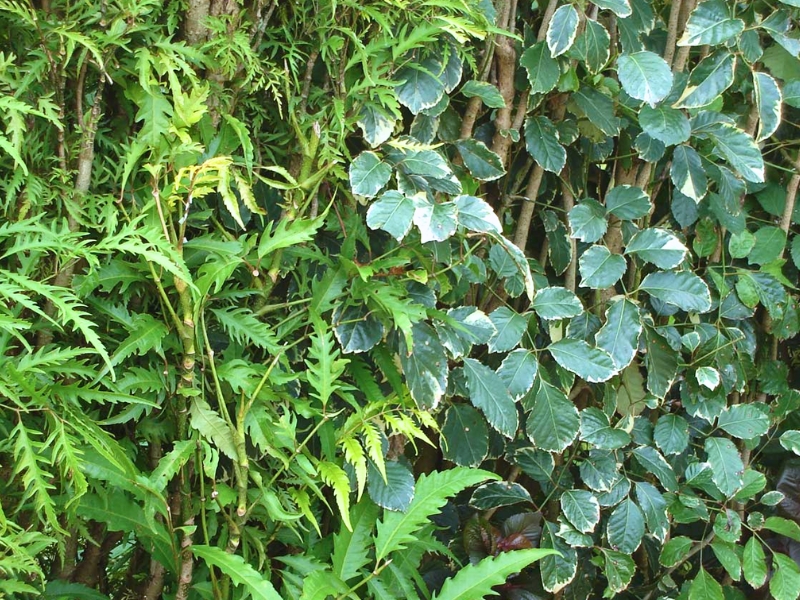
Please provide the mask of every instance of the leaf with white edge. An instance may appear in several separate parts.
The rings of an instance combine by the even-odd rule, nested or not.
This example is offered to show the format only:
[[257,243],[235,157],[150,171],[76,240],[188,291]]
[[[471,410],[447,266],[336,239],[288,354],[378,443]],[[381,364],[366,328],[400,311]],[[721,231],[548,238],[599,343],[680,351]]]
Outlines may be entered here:
[[625,298],[612,301],[605,313],[606,321],[602,328],[597,333],[595,339],[596,345],[610,354],[616,368],[621,370],[631,363],[638,349],[639,339],[642,329],[638,306]]
[[573,489],[567,491],[562,494],[560,501],[563,514],[576,529],[584,533],[590,533],[594,530],[600,519],[600,506],[595,495],[588,491],[584,490],[577,490]]
[[436,321],[434,325],[439,335],[439,340],[455,359],[468,354],[474,344],[486,344],[496,330],[488,316],[473,306],[460,306],[447,311],[447,321]]
[[636,571],[636,565],[632,557],[626,553],[600,548],[604,558],[604,564],[603,573],[607,580],[609,589],[615,593],[624,591],[630,583]]
[[639,155],[640,159],[649,162],[658,162],[664,155],[666,148],[664,143],[652,137],[645,132],[641,132],[634,140],[634,148]]
[[577,39],[570,51],[570,56],[580,58],[590,73],[599,73],[606,65],[610,57],[610,36],[607,30],[602,24],[595,20],[586,18],[584,31]]
[[367,212],[366,219],[367,225],[372,229],[383,229],[400,242],[407,235],[411,227],[416,208],[415,201],[396,190],[388,190],[381,195],[379,199],[370,206]]
[[594,383],[606,381],[619,371],[615,365],[610,355],[604,350],[593,347],[583,340],[563,339],[548,346],[549,352],[560,366],[577,375],[588,382]]
[[641,509],[629,498],[621,502],[610,515],[606,528],[606,533],[609,545],[614,549],[630,555],[638,548],[645,533],[645,525],[644,516]]
[[333,313],[334,331],[336,337],[341,346],[344,353],[359,353],[368,351],[372,348],[383,338],[384,326],[374,313],[363,304],[355,306],[348,306],[343,309],[341,305],[336,307]]
[[531,93],[536,94],[544,94],[550,92],[557,84],[561,73],[558,61],[552,56],[546,43],[541,41],[526,49],[520,57],[520,65],[526,69],[531,89]]
[[509,351],[515,348],[519,343],[527,327],[527,319],[505,306],[496,309],[488,316],[495,326],[496,332],[488,342],[489,351],[493,353]]
[[483,412],[490,424],[499,432],[507,437],[514,437],[518,426],[518,420],[516,408],[513,400],[500,377],[492,370],[475,359],[467,358],[464,361],[464,370],[472,404]]
[[617,61],[618,76],[624,90],[631,97],[643,101],[652,106],[664,99],[669,93],[672,87],[673,75],[669,66],[661,56],[649,51],[642,51],[629,54],[621,54]]
[[665,540],[670,530],[670,525],[667,513],[667,503],[660,491],[653,485],[647,482],[636,482],[635,487],[636,497],[640,506],[644,513],[647,527],[651,534],[657,539],[662,542]]
[[632,16],[632,9],[630,0],[599,0],[594,2],[593,2],[596,6],[602,9],[606,9],[612,11],[618,18],[626,18]]
[[481,464],[488,454],[489,446],[489,431],[484,418],[474,407],[464,404],[457,404],[449,407],[445,414],[445,420],[441,430],[442,438],[442,449],[444,458],[460,466],[475,467]]
[[768,573],[765,553],[760,540],[755,535],[749,539],[745,545],[742,559],[743,573],[745,579],[754,589],[758,589],[765,583]]
[[550,120],[544,116],[530,116],[525,120],[524,132],[527,151],[541,168],[548,172],[560,173],[566,162],[566,151],[559,141],[558,131]]
[[578,12],[573,6],[568,4],[560,7],[553,14],[546,35],[546,40],[551,53],[552,57],[556,57],[565,52],[571,47],[575,40],[577,35],[580,20]]
[[699,367],[695,373],[698,384],[711,390],[716,389],[720,383],[720,376],[718,371],[712,367]]
[[672,233],[662,228],[649,228],[637,232],[626,245],[625,253],[635,255],[661,269],[670,269],[679,265],[686,257],[688,250],[680,240]]
[[671,454],[676,455],[682,453],[688,445],[689,441],[689,429],[687,421],[681,416],[676,414],[666,414],[659,417],[654,429],[653,434],[654,440],[659,449],[665,454]]
[[459,224],[472,231],[488,233],[488,232],[501,233],[502,227],[496,214],[490,205],[483,200],[474,196],[464,195],[460,195],[453,199],[458,211],[458,220]]
[[787,238],[787,233],[778,227],[768,225],[760,228],[754,233],[754,245],[748,256],[748,264],[764,265],[776,261],[783,255],[785,249]]
[[497,87],[487,82],[472,80],[465,83],[460,92],[466,97],[470,98],[475,97],[479,97],[485,106],[491,108],[504,108],[506,104],[504,99]]
[[708,191],[707,177],[699,155],[693,148],[685,145],[679,145],[673,151],[670,175],[673,183],[681,193],[699,203]]
[[724,593],[721,585],[701,566],[700,570],[695,578],[689,587],[688,600],[724,600]]
[[608,225],[606,218],[606,210],[604,206],[595,200],[590,198],[582,201],[570,210],[568,218],[573,237],[585,242],[592,243],[601,239],[606,232]]
[[740,454],[732,441],[726,438],[716,437],[710,437],[705,439],[705,448],[712,471],[712,479],[720,491],[727,497],[731,496],[742,486],[742,475],[744,468]]
[[505,583],[510,575],[521,571],[531,564],[555,553],[553,550],[534,548],[500,553],[496,556],[486,557],[476,564],[469,564],[461,569],[451,578],[446,579],[440,591],[433,596],[433,600],[477,600],[496,595],[492,588]]
[[482,181],[491,181],[503,176],[505,173],[500,157],[489,149],[483,142],[473,139],[457,140],[455,144],[466,167],[475,178]]
[[373,152],[369,151],[365,151],[355,158],[350,166],[349,173],[349,177],[350,183],[353,193],[366,197],[374,197],[386,184],[390,179],[392,170],[389,164],[381,160],[379,156]]
[[761,410],[756,406],[748,404],[733,405],[723,410],[718,419],[717,425],[727,433],[737,438],[742,439],[749,440],[757,438],[767,433],[770,425],[770,420],[767,414]]
[[514,244],[511,241],[500,235],[492,235],[492,238],[510,258],[516,266],[519,274],[521,274],[525,291],[529,299],[532,299],[534,295],[534,284],[530,266],[524,253]]
[[418,64],[410,63],[398,70],[394,79],[399,82],[396,87],[397,99],[415,115],[425,109],[435,106],[445,93],[445,86],[440,76],[442,72],[442,65],[433,58],[429,58]]
[[775,572],[769,583],[769,588],[773,598],[776,600],[796,600],[800,594],[800,569],[794,559],[784,554],[779,553],[775,553],[773,557]]
[[739,581],[741,578],[741,560],[736,551],[737,546],[732,543],[726,542],[720,539],[715,539],[711,544],[712,550],[717,559],[734,581]]
[[644,132],[651,137],[660,141],[667,146],[681,144],[689,139],[691,132],[691,127],[688,117],[680,110],[666,106],[652,107],[646,104],[639,112],[639,122]]
[[745,25],[742,20],[731,17],[731,7],[723,0],[706,0],[697,5],[689,17],[682,38],[677,42],[678,46],[700,46],[705,45],[716,46],[741,33],[744,29]]
[[405,513],[387,512],[378,524],[375,540],[376,560],[381,560],[394,551],[404,549],[407,544],[416,542],[419,530],[446,504],[447,499],[467,488],[487,481],[499,479],[497,475],[489,472],[463,467],[421,475],[417,481],[414,499]]
[[755,183],[765,182],[765,166],[761,151],[753,139],[745,132],[733,125],[726,123],[718,122],[704,128],[703,132],[709,135],[720,152],[732,167],[747,181]]
[[675,108],[700,108],[711,103],[733,84],[736,56],[732,53],[723,49],[702,60],[691,72],[685,89],[681,97],[675,104]]
[[483,484],[475,489],[469,502],[469,505],[479,510],[486,510],[523,503],[532,503],[532,499],[530,493],[521,485],[514,482],[496,481]]
[[540,567],[542,582],[545,589],[550,592],[556,593],[568,585],[574,578],[577,572],[578,562],[577,552],[556,534],[557,530],[556,525],[544,521],[540,548],[554,549],[558,553],[545,557],[541,562]]
[[620,384],[616,391],[616,410],[622,417],[631,417],[639,415],[647,406],[647,395],[645,391],[645,381],[638,364],[633,362],[623,370],[619,382]]
[[383,110],[376,106],[371,104],[366,104],[361,109],[357,123],[362,130],[364,138],[372,148],[379,146],[388,140],[391,136],[394,130],[397,120],[383,112]]
[[608,416],[598,408],[594,407],[590,407],[580,411],[580,435],[581,439],[599,449],[613,450],[625,447],[631,442],[631,437],[629,433],[622,429],[612,427]]
[[426,202],[418,204],[414,214],[413,221],[420,231],[422,244],[433,241],[440,242],[445,241],[455,233],[458,222],[458,210],[455,202]]
[[606,136],[615,136],[619,134],[621,122],[619,118],[614,115],[614,102],[610,97],[599,91],[583,84],[578,91],[573,94],[572,98],[591,123],[601,130]]
[[538,371],[538,361],[535,353],[525,349],[518,349],[509,353],[497,370],[498,375],[505,385],[512,397],[517,400],[523,396],[531,389]]
[[678,353],[670,347],[665,338],[651,328],[645,328],[645,344],[646,348],[645,361],[647,369],[647,387],[648,391],[659,398],[664,398],[669,391],[676,378],[678,367]]
[[627,185],[621,185],[615,187],[606,194],[605,202],[606,210],[621,219],[626,220],[631,220],[638,219],[645,216],[650,213],[652,206],[649,196],[639,187]]
[[784,448],[793,452],[796,454],[800,455],[800,431],[796,430],[790,430],[785,432],[781,435],[780,442]]
[[711,308],[711,300],[709,288],[703,280],[692,273],[685,271],[678,272],[657,272],[646,275],[639,288],[652,296],[688,312],[708,312]]
[[420,408],[431,410],[437,406],[446,389],[449,372],[445,350],[434,330],[428,325],[424,323],[416,323],[412,326],[413,340],[411,349],[406,349],[405,340],[401,343],[400,361],[408,386],[410,394]]
[[235,585],[243,585],[254,600],[278,600],[282,599],[269,580],[263,577],[253,566],[238,555],[229,553],[218,547],[194,544],[189,547],[193,555],[203,559],[210,566],[216,567],[223,573],[228,576]]
[[532,303],[532,307],[539,317],[548,320],[555,320],[575,317],[583,312],[583,306],[579,299],[573,292],[562,287],[554,286],[540,289],[535,295]]
[[580,422],[577,408],[562,391],[538,377],[533,390],[534,404],[527,418],[526,432],[536,448],[553,452],[563,452],[574,440],[579,430]]
[[594,289],[605,289],[614,285],[623,275],[627,268],[627,263],[624,257],[617,254],[612,254],[605,246],[595,245],[586,250],[579,259],[579,268],[581,276],[581,287],[588,287]]
[[662,548],[659,560],[660,564],[665,567],[673,567],[683,561],[688,554],[694,542],[690,538],[683,536],[678,536],[672,538],[666,542]]
[[678,485],[676,476],[672,468],[658,451],[654,448],[650,446],[642,446],[633,450],[632,454],[646,471],[655,475],[667,491],[674,492],[678,490]]

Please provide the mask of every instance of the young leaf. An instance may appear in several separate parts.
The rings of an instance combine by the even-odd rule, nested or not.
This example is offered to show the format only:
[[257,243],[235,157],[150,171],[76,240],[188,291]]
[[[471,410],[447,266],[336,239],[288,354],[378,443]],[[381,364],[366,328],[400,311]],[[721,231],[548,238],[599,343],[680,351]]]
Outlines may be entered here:
[[800,594],[800,569],[793,558],[781,553],[774,553],[773,557],[775,568],[775,572],[769,584],[770,591],[775,600],[796,600]]
[[332,488],[343,524],[349,531],[353,530],[350,520],[350,483],[346,472],[340,467],[334,463],[327,461],[320,461],[317,465],[317,469],[320,476],[325,483]]

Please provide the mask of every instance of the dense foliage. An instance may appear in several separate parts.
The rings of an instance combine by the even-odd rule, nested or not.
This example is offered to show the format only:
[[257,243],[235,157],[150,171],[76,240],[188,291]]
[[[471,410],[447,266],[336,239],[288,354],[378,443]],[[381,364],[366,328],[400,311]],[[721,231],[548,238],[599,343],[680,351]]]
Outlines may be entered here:
[[798,0],[540,0],[247,0],[133,1],[0,0],[0,598],[418,599],[537,598],[798,598],[800,588],[800,386],[797,367],[800,166],[800,49]]

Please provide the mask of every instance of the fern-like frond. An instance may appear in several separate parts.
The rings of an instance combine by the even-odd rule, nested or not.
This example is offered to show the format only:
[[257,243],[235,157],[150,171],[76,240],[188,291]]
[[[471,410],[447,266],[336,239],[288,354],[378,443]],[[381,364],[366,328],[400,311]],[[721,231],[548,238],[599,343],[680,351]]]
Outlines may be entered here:
[[340,352],[335,343],[333,332],[319,319],[315,319],[312,343],[308,353],[309,357],[305,362],[308,369],[306,376],[313,389],[312,396],[316,397],[321,403],[324,408],[333,394],[345,386],[338,380],[344,372],[349,360],[339,358]]
[[259,320],[249,308],[243,307],[239,308],[229,308],[211,309],[218,322],[227,333],[240,344],[244,345],[251,344],[272,354],[277,354],[280,348],[278,339],[272,329],[265,323]]

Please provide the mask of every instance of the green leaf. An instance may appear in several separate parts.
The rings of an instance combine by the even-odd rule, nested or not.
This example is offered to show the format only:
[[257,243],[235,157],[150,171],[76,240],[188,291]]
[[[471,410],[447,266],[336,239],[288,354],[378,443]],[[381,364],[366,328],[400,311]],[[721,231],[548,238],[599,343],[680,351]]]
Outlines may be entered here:
[[397,99],[415,115],[425,109],[435,106],[439,101],[445,92],[445,86],[440,77],[442,73],[442,65],[433,58],[428,58],[418,64],[410,63],[398,70],[394,79],[399,82],[396,88]]
[[385,481],[383,475],[373,463],[369,463],[368,478],[368,489],[369,497],[379,506],[388,510],[399,511],[405,511],[413,499],[415,491],[414,476],[410,469],[401,461],[391,460],[385,460],[384,467]]
[[635,255],[655,265],[661,269],[670,269],[679,265],[686,257],[688,250],[680,240],[672,233],[666,230],[658,228],[649,228],[637,232],[626,245],[625,253]]
[[623,275],[627,268],[626,260],[618,254],[612,254],[605,246],[595,245],[587,249],[581,256],[579,260],[579,268],[581,276],[581,286],[596,289],[607,289],[614,285]]
[[189,460],[198,446],[195,441],[187,440],[174,442],[173,449],[159,460],[158,464],[149,477],[152,488],[162,492],[165,490],[167,485],[180,470]]
[[655,443],[664,454],[679,454],[685,450],[688,445],[689,439],[688,423],[682,416],[674,414],[661,415],[657,422],[653,433]]
[[712,471],[712,479],[720,491],[728,497],[732,496],[742,485],[742,475],[744,468],[741,457],[733,442],[727,438],[715,437],[710,437],[705,439],[705,448]]
[[784,448],[793,452],[796,454],[800,455],[800,431],[794,430],[790,430],[783,433],[780,438],[780,443]]
[[392,552],[406,548],[407,544],[416,542],[419,530],[444,506],[448,498],[467,488],[490,479],[497,480],[497,476],[492,473],[471,468],[458,467],[445,471],[436,471],[429,474],[422,474],[417,481],[415,496],[405,513],[387,512],[377,526],[377,532],[375,540],[376,560],[382,560]]
[[795,266],[800,270],[800,235],[795,235],[792,241],[791,250],[790,252],[792,260]]
[[711,308],[711,299],[708,287],[704,281],[692,273],[685,271],[679,272],[659,272],[648,274],[641,283],[640,289],[647,292],[652,296],[688,312],[708,312]]
[[195,429],[229,459],[238,460],[238,454],[236,448],[235,433],[231,426],[215,412],[203,398],[193,398],[189,410],[191,427]]
[[800,594],[800,569],[794,559],[784,554],[778,553],[774,553],[773,558],[775,571],[769,583],[769,588],[772,595],[775,600],[796,600]]
[[534,404],[527,417],[526,432],[536,448],[553,452],[562,452],[571,444],[578,432],[580,424],[578,411],[574,404],[568,400],[563,392],[549,383],[538,377],[533,389]]
[[703,132],[708,134],[715,144],[717,148],[729,163],[746,181],[760,183],[765,181],[765,167],[763,157],[759,148],[748,134],[735,126],[727,123],[717,122],[704,128]]
[[731,543],[717,539],[711,542],[711,547],[716,557],[734,581],[739,581],[741,578],[741,569],[742,571],[741,561],[735,550],[736,546]]
[[478,97],[482,100],[483,104],[490,108],[505,108],[505,100],[497,87],[487,82],[472,80],[465,83],[461,89],[461,93],[467,98]]
[[732,436],[742,439],[748,440],[756,438],[767,433],[770,425],[769,417],[755,406],[748,404],[737,404],[729,407],[722,411],[717,422],[718,426]]
[[566,162],[566,151],[559,141],[558,131],[550,120],[544,116],[530,116],[525,120],[524,132],[527,151],[542,169],[555,173],[560,173]]
[[744,578],[754,589],[758,589],[765,583],[768,573],[765,553],[760,540],[756,536],[752,536],[745,544],[742,561]]
[[561,73],[558,61],[553,58],[547,45],[543,40],[535,44],[524,51],[520,58],[520,63],[526,70],[531,88],[531,94],[544,94],[550,92],[557,84]]
[[614,103],[611,98],[600,92],[588,86],[582,85],[578,92],[574,93],[572,98],[583,112],[592,124],[599,128],[603,133],[609,136],[615,136],[619,134],[620,126],[620,119],[614,116]]
[[689,120],[682,111],[668,106],[653,107],[646,105],[639,111],[639,122],[644,132],[651,137],[660,141],[667,146],[681,144],[689,139],[691,132],[691,126]]
[[475,467],[481,464],[488,454],[489,446],[489,432],[484,418],[474,407],[464,404],[457,404],[449,407],[445,414],[445,420],[441,430],[443,440],[442,449],[444,458],[460,466]]
[[603,572],[607,580],[609,589],[613,592],[620,592],[626,589],[630,583],[636,571],[636,565],[632,557],[626,553],[600,548],[604,558],[604,565]]
[[343,311],[341,306],[337,306],[333,313],[334,333],[341,346],[344,353],[359,353],[368,351],[376,345],[383,337],[384,329],[382,322],[364,304],[357,306],[347,306]]
[[762,226],[754,235],[755,241],[753,249],[749,252],[748,259],[749,264],[754,264],[763,265],[779,259],[782,255],[786,245],[787,237],[786,233],[778,227],[772,226]]
[[413,221],[420,231],[422,244],[433,241],[440,242],[445,241],[455,233],[458,223],[457,216],[458,210],[455,202],[430,202],[424,201],[418,203],[414,214]]
[[745,25],[743,21],[730,16],[730,8],[724,0],[707,0],[698,4],[689,17],[682,37],[678,42],[678,46],[685,46],[718,45],[739,34],[744,30]]
[[583,312],[583,306],[578,298],[573,292],[562,287],[554,286],[540,289],[535,295],[532,303],[532,307],[540,318],[548,320],[555,320],[575,317]]
[[519,343],[527,327],[527,320],[523,316],[504,306],[493,311],[489,316],[490,319],[495,326],[496,332],[488,342],[489,351],[494,353],[508,351],[514,349]]
[[633,450],[632,454],[646,471],[656,476],[666,490],[674,492],[678,489],[677,479],[672,468],[658,451],[654,448],[650,446],[642,446]]
[[662,548],[659,560],[660,564],[665,567],[673,567],[683,561],[688,554],[694,542],[690,538],[683,536],[677,536],[666,542]]
[[487,233],[491,232],[500,234],[502,231],[502,227],[498,218],[491,206],[485,201],[477,197],[466,195],[459,195],[453,199],[458,211],[458,220],[459,224],[472,231],[482,232]]
[[655,538],[663,542],[666,538],[670,530],[669,520],[667,514],[667,502],[657,488],[653,485],[647,482],[636,482],[635,486],[636,496],[639,503],[644,513],[648,529]]
[[738,234],[732,234],[729,240],[728,250],[733,258],[746,258],[755,244],[755,236],[747,230],[745,230]]
[[523,349],[518,349],[509,353],[503,361],[501,365],[497,370],[498,375],[505,385],[512,397],[517,400],[523,396],[531,389],[538,370],[538,361],[535,353],[529,350]]
[[647,369],[647,389],[658,398],[664,398],[670,389],[677,375],[678,363],[678,353],[672,349],[664,338],[654,330],[650,328],[645,328],[645,343],[647,351],[645,355],[645,361]]
[[626,18],[631,16],[632,12],[632,8],[629,0],[599,0],[593,3],[601,9],[607,9],[615,13],[619,18]]
[[546,556],[556,554],[553,550],[534,548],[500,553],[499,555],[486,557],[476,564],[470,564],[459,570],[453,577],[446,580],[439,593],[433,596],[433,600],[477,600],[497,593],[491,588],[505,583],[509,576],[520,571],[534,562],[538,561]]
[[313,239],[316,233],[324,223],[325,213],[314,219],[281,219],[272,231],[270,227],[265,229],[259,244],[258,257],[262,258],[277,250],[301,244]]
[[546,34],[546,40],[552,57],[556,57],[565,52],[571,47],[575,40],[577,35],[580,19],[577,10],[571,5],[563,5],[556,10],[551,19]]
[[645,391],[645,383],[638,364],[632,363],[621,372],[620,385],[617,389],[616,405],[616,409],[619,414],[625,417],[635,416],[641,413],[647,405],[646,401],[647,395]]
[[645,132],[641,132],[634,140],[634,148],[639,155],[640,159],[649,162],[658,162],[664,155],[666,148],[665,144],[659,140],[653,138]]
[[416,207],[415,201],[396,190],[388,190],[381,195],[379,199],[370,206],[366,215],[367,225],[372,229],[383,229],[400,242],[410,230]]
[[602,238],[606,231],[608,226],[605,207],[595,200],[591,199],[585,199],[571,209],[568,215],[569,222],[573,237],[585,242],[593,243]]
[[[57,579],[48,581],[44,593],[36,596],[44,600],[57,600],[66,598],[68,600],[109,600],[108,596],[82,584],[74,583],[62,580]],[[37,593],[32,587],[31,593]]]
[[374,197],[389,180],[392,170],[390,165],[382,161],[378,155],[370,151],[365,151],[358,155],[350,165],[349,174],[350,185],[354,193],[366,197]]
[[647,51],[642,51],[629,54],[621,54],[617,61],[618,76],[623,88],[627,94],[652,106],[659,102],[667,96],[672,88],[673,78],[672,71],[664,59],[655,53]]
[[562,494],[560,501],[563,514],[576,529],[584,533],[589,533],[593,531],[600,520],[600,506],[595,495],[588,491],[572,489],[567,491]]
[[609,545],[613,548],[627,554],[632,554],[638,547],[645,532],[644,516],[640,508],[631,499],[626,499],[613,511],[608,520],[606,531]]
[[610,190],[605,199],[606,210],[621,219],[628,220],[634,220],[645,216],[650,213],[652,206],[649,196],[642,189],[638,187],[627,185],[619,185]]
[[581,439],[599,449],[612,450],[622,448],[626,446],[631,442],[631,438],[630,434],[622,429],[615,428],[611,426],[608,416],[598,408],[590,407],[580,411],[580,431]]
[[638,307],[632,302],[623,298],[612,301],[605,313],[606,322],[597,333],[595,338],[597,347],[609,353],[616,368],[620,370],[628,366],[633,360],[638,349],[639,339],[642,329]]
[[422,323],[417,323],[412,326],[413,338],[413,346],[408,350],[403,343],[400,354],[400,360],[411,396],[420,407],[429,410],[437,406],[446,389],[449,371],[445,351],[435,332],[429,325]]
[[699,108],[707,105],[712,102],[733,84],[736,59],[735,55],[728,51],[723,49],[702,60],[692,71],[682,95],[674,106],[678,108]]
[[357,123],[362,130],[364,138],[372,148],[379,146],[388,140],[391,136],[395,127],[396,119],[388,115],[380,108],[373,104],[369,103],[362,106]]
[[493,370],[474,359],[466,358],[464,362],[464,370],[472,404],[482,410],[488,421],[497,431],[508,437],[514,437],[518,426],[517,411],[513,400],[502,380]]
[[790,538],[795,541],[800,542],[800,526],[794,521],[782,517],[772,516],[766,519],[763,525],[764,528]]
[[257,600],[281,600],[281,597],[272,585],[269,580],[264,578],[255,568],[238,555],[227,553],[223,549],[213,546],[194,544],[189,547],[195,556],[203,559],[208,565],[213,566],[229,577],[234,584],[244,586],[251,596]]
[[670,171],[671,178],[678,191],[698,202],[705,196],[708,190],[707,178],[700,157],[694,149],[685,145],[680,145],[673,150],[672,163]]
[[555,593],[561,590],[575,578],[578,565],[578,559],[576,551],[556,535],[556,528],[552,523],[544,522],[541,541],[541,548],[552,549],[558,553],[546,557],[542,559],[540,567],[542,582],[546,590]]
[[609,353],[604,350],[592,347],[586,342],[582,340],[563,339],[550,345],[548,349],[553,357],[560,366],[577,375],[588,382],[594,383],[606,381],[619,371],[615,365]]
[[701,566],[697,575],[690,585],[688,597],[689,600],[724,600],[724,594],[721,585]]
[[484,143],[474,139],[458,140],[455,143],[465,165],[473,176],[477,179],[483,181],[491,181],[497,179],[505,174],[505,170],[503,167],[500,157],[489,149]]
[[596,20],[586,18],[584,31],[577,39],[570,52],[570,57],[576,57],[582,60],[588,71],[593,74],[601,71],[607,65],[610,55],[610,35],[604,26]]
[[520,503],[532,503],[531,494],[524,487],[517,483],[513,482],[496,481],[486,483],[481,485],[475,489],[469,503],[473,507],[479,510],[487,510],[504,506],[508,506]]
[[350,483],[347,474],[341,467],[334,463],[327,461],[319,461],[316,466],[321,479],[332,488],[343,524],[348,530],[352,531],[352,526],[350,522]]
[[379,507],[367,498],[363,498],[353,509],[351,516],[352,532],[343,525],[333,539],[333,552],[331,556],[331,562],[334,574],[344,581],[357,577],[369,561],[368,554],[372,539],[372,532],[379,513]]

